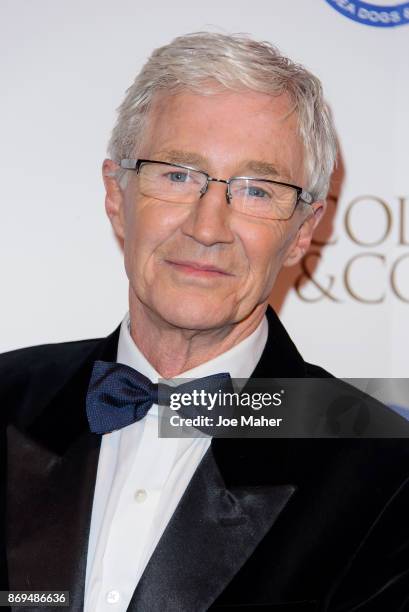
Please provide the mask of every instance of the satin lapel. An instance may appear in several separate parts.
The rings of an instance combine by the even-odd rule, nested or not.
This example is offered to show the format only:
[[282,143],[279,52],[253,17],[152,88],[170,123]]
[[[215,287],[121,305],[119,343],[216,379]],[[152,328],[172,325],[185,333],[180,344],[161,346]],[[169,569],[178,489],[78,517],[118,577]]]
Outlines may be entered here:
[[[118,334],[118,329],[106,339],[95,343],[78,364],[74,365],[50,400],[50,380],[42,381],[48,397],[35,394],[31,397],[32,412],[38,416],[28,427],[10,425],[8,429],[8,495],[7,518],[7,549],[9,576],[9,588],[13,590],[70,590],[70,611],[80,612],[83,608],[83,597],[88,537],[100,443],[100,437],[90,433],[85,414],[85,400],[89,377],[94,360],[101,358],[109,360],[115,359]],[[37,374],[41,378],[41,371],[39,367]]]
[[211,450],[209,450],[194,475],[159,543],[147,567],[128,607],[128,612],[145,612],[193,610],[199,612],[207,610],[249,557],[280,514],[296,489],[290,485],[247,487],[233,487],[227,490]]
[[305,376],[305,363],[274,310],[269,306],[266,313],[269,329],[266,345],[259,362],[256,367],[251,378],[268,378],[272,377],[281,378],[301,378]]
[[90,433],[80,436],[63,457],[58,457],[21,434],[18,430],[11,426],[8,431],[9,459],[8,469],[10,482],[19,484],[10,488],[8,503],[8,549],[9,587],[13,590],[70,590],[70,610],[79,612],[82,608],[83,590],[89,525],[99,448],[99,439]]

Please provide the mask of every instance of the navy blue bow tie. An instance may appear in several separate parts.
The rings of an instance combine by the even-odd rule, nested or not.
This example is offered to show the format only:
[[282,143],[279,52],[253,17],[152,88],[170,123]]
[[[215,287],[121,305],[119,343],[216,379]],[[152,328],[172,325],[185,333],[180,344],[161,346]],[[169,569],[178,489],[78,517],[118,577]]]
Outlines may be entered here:
[[160,388],[160,404],[168,403],[168,399],[171,393],[190,393],[195,390],[214,391],[221,386],[230,385],[231,379],[229,373],[222,373],[193,380],[176,386],[160,385],[152,383],[149,379],[135,369],[123,364],[101,361],[95,361],[86,398],[86,410],[91,432],[102,434],[123,428],[143,418],[154,404],[159,404],[159,386]]

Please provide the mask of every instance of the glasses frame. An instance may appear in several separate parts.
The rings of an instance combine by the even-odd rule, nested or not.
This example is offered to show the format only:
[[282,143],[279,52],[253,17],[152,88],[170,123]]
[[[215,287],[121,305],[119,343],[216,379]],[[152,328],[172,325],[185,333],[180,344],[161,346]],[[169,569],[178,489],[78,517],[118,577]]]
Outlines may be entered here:
[[212,177],[206,172],[190,166],[157,160],[141,159],[122,159],[119,164],[122,169],[136,171],[137,175],[141,167],[145,164],[159,164],[166,165],[171,167],[194,171],[199,173],[206,177],[206,183],[200,191],[199,199],[205,195],[211,182],[225,183],[227,185],[226,194],[226,200],[229,205],[231,202],[232,196],[230,192],[230,185],[233,180],[253,180],[280,185],[293,188],[297,194],[297,198],[292,212],[290,216],[284,219],[275,219],[278,220],[287,220],[292,217],[300,200],[311,206],[314,200],[312,194],[305,190],[301,187],[290,183],[268,179],[245,176],[234,176],[227,179],[221,179]]

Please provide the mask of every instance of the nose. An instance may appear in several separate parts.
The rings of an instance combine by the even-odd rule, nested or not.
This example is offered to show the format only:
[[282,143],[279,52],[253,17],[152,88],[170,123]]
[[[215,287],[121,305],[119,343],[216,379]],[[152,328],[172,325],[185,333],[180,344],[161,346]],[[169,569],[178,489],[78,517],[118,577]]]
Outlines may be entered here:
[[207,190],[203,195],[192,207],[189,215],[185,220],[181,228],[184,233],[203,245],[210,246],[219,243],[230,243],[234,241],[234,235],[230,226],[231,212],[226,200],[226,183],[221,181],[209,182]]
[[225,194],[225,197],[228,204],[230,204],[230,197],[229,182],[228,180],[209,177],[208,178],[207,182],[205,186],[201,191],[201,198],[206,193],[211,182],[226,184]]

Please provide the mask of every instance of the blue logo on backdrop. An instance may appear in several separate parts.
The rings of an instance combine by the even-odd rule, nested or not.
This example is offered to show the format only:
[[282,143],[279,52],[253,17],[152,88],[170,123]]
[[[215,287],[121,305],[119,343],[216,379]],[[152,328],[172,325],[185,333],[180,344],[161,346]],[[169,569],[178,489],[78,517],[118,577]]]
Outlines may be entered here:
[[370,3],[359,0],[326,0],[326,2],[336,10],[345,16],[353,20],[365,25],[377,27],[393,27],[409,23],[409,2],[395,2],[395,4],[382,5],[382,3]]

